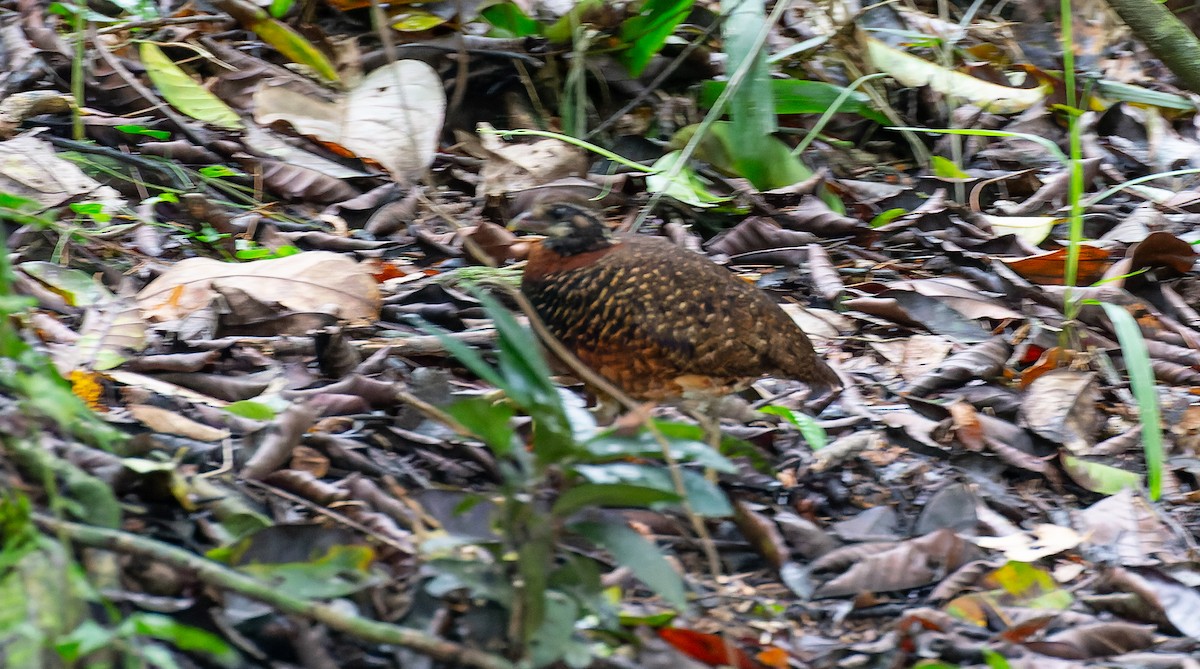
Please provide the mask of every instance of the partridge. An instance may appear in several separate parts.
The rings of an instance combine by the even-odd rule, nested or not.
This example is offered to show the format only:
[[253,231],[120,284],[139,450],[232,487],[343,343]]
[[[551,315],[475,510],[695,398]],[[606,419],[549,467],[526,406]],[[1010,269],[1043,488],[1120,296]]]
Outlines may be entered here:
[[841,388],[837,375],[815,351],[808,337],[778,305],[764,293],[703,256],[681,248],[663,238],[640,235],[615,236],[587,206],[569,202],[542,203],[513,220],[512,228],[546,235],[532,244],[520,287],[549,331],[585,364],[633,398],[641,400],[710,400],[744,389],[764,375],[805,382],[814,393],[827,396]]

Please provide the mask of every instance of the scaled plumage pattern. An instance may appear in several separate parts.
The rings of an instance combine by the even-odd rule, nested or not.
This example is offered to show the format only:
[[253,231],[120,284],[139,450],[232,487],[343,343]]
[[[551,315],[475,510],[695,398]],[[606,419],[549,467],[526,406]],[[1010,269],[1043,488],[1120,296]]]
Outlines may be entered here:
[[634,235],[615,238],[603,222],[585,207],[574,203],[543,203],[514,220],[513,227],[546,235],[545,239],[532,245],[520,287],[550,331],[583,362],[635,399],[657,401],[673,399],[714,398],[740,390],[764,375],[806,382],[815,393],[826,394],[841,387],[836,373],[816,354],[807,336],[770,297],[703,256],[687,251],[662,238]]

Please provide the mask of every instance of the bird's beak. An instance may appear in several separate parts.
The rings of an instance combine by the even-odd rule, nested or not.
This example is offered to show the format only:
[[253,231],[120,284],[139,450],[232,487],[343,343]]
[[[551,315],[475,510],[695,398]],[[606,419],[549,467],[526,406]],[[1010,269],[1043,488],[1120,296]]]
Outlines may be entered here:
[[534,216],[532,211],[528,210],[511,219],[507,226],[508,230],[538,233],[543,233],[547,227],[545,222]]

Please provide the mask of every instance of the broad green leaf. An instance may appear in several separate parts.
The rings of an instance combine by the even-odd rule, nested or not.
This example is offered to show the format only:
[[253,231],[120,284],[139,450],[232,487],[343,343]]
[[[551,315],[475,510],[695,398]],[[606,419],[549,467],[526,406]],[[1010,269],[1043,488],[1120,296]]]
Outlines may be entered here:
[[447,19],[427,11],[412,8],[404,10],[398,17],[393,17],[392,28],[401,32],[421,32],[433,29],[445,23]]
[[543,607],[546,613],[540,625],[529,639],[530,647],[530,659],[534,668],[545,667],[559,661],[570,652],[575,644],[573,640],[576,622],[580,616],[579,605],[572,599],[559,591],[549,590],[544,593],[544,602]]
[[[676,489],[669,471],[664,466],[653,466],[628,463],[611,463],[600,465],[577,465],[574,470],[586,480],[595,484],[624,484],[655,488],[664,492],[675,493]],[[732,509],[723,491],[713,483],[697,472],[685,469],[681,472],[688,503],[694,512],[704,517],[724,517],[732,514]]]
[[235,415],[254,420],[264,421],[273,419],[278,413],[269,406],[260,402],[249,400],[241,400],[225,406],[224,410]]
[[618,58],[634,77],[640,76],[654,55],[658,53],[679,24],[689,14],[694,0],[646,0],[641,4],[638,15],[629,18],[621,26],[620,34],[621,42],[628,47],[618,54]]
[[165,100],[181,112],[196,119],[227,129],[239,129],[244,126],[237,114],[222,101],[194,80],[165,55],[157,45],[149,42],[142,42],[139,51],[142,63],[146,67],[147,74]]
[[181,650],[204,653],[212,656],[228,666],[238,658],[238,654],[219,636],[202,629],[181,623],[166,615],[143,612],[132,613],[122,624],[120,628],[129,630],[139,635],[167,641]]
[[[775,114],[824,114],[843,92],[845,88],[824,82],[793,79],[770,79],[770,85],[774,100]],[[885,126],[888,122],[886,117],[874,109],[868,95],[854,91],[843,101],[840,112],[856,114]],[[710,108],[728,84],[724,81],[708,80],[702,83],[698,103],[701,107]]]
[[950,160],[942,156],[935,155],[931,157],[931,165],[936,176],[949,179],[969,179],[972,177],[962,170],[954,163]]
[[763,137],[769,136],[777,130],[770,73],[763,50],[754,51],[755,44],[766,20],[765,4],[764,0],[722,0],[721,8],[726,17],[723,27],[724,50],[728,58],[727,71],[731,73],[738,71],[746,61],[752,61],[749,74],[730,101],[728,111],[732,120],[733,130],[731,137],[741,145],[750,148]]
[[70,306],[87,306],[110,302],[115,299],[114,295],[92,275],[72,268],[64,267],[56,263],[30,260],[22,263],[20,268],[22,272],[38,280],[48,289],[63,298]]
[[669,564],[658,547],[623,523],[584,522],[571,525],[572,530],[608,550],[620,564],[629,568],[640,580],[657,593],[669,604],[678,609],[686,608],[686,597],[681,577]]
[[980,649],[985,662],[990,669],[1010,669],[1011,665],[1003,655],[993,650],[984,647]]
[[585,23],[584,18],[597,11],[605,8],[606,4],[603,0],[578,0],[574,6],[554,23],[544,29],[543,33],[551,42],[560,44],[572,41],[575,29]]
[[230,177],[246,177],[247,175],[241,171],[226,165],[211,165],[200,168],[199,173],[205,177],[214,179]]
[[[761,190],[768,190],[785,187],[809,178],[813,173],[791,151],[787,145],[774,136],[766,136],[759,141],[748,143],[738,141],[731,124],[727,122],[716,122],[709,129],[709,133],[700,141],[695,155],[723,173],[745,177]],[[669,148],[681,148],[687,144],[697,129],[697,124],[680,129],[668,144]]]
[[446,408],[448,413],[479,437],[499,456],[506,456],[513,448],[514,433],[510,422],[515,413],[511,405],[503,403],[495,403],[483,398],[476,397],[458,401]]
[[54,647],[59,656],[68,663],[72,663],[89,654],[111,645],[116,635],[116,631],[102,626],[92,619],[85,619],[69,633],[55,640]]
[[272,46],[291,61],[309,68],[325,81],[332,82],[341,81],[336,69],[328,58],[308,40],[287,25],[275,19],[265,10],[245,0],[223,0],[217,5],[236,19],[245,27],[253,31],[265,42]]
[[575,451],[574,434],[559,392],[550,380],[551,374],[548,366],[537,346],[529,345],[537,339],[530,331],[519,324],[509,310],[488,295],[482,294],[478,297],[497,328],[497,362],[502,389],[534,419],[534,453],[539,462],[545,464],[558,462]]
[[273,17],[279,19],[285,17],[295,4],[295,0],[271,0],[271,1],[268,7],[268,13]]
[[171,137],[171,133],[167,131],[157,130],[148,128],[138,125],[127,124],[115,126],[116,130],[129,134],[147,136],[162,141],[166,141]]
[[1063,453],[1061,459],[1063,466],[1067,473],[1075,483],[1088,490],[1102,494],[1111,495],[1126,489],[1137,489],[1141,484],[1141,477],[1135,473],[1101,463],[1090,461]]
[[805,414],[795,412],[785,407],[777,405],[767,405],[760,410],[764,413],[779,416],[796,426],[811,449],[815,451],[824,447],[829,442],[826,432],[814,418]]
[[677,502],[680,498],[676,493],[653,488],[624,484],[582,484],[570,488],[557,499],[552,509],[552,514],[557,517],[565,517],[581,510],[606,507],[616,507],[639,508],[662,502]]
[[[692,462],[717,471],[731,473],[736,471],[736,466],[706,443],[704,431],[697,426],[656,420],[655,425],[669,446],[672,458],[681,462]],[[659,457],[662,453],[662,446],[650,430],[643,428],[633,436],[619,435],[610,430],[585,442],[584,446],[593,456],[603,459],[613,459],[633,456],[642,457]]]
[[1009,561],[989,575],[989,579],[998,584],[1013,602],[1029,608],[1056,610],[1064,610],[1070,607],[1074,599],[1069,591],[1062,589],[1052,575],[1047,571],[1035,565],[1022,562]]
[[531,641],[546,619],[546,596],[550,570],[554,556],[554,547],[551,528],[545,523],[527,524],[525,528],[530,536],[524,537],[524,541],[517,550],[517,567],[523,581],[522,588],[518,591],[521,598],[519,609],[523,615],[523,628],[526,633],[526,642]]
[[672,179],[668,179],[668,174],[676,169],[675,166],[681,155],[681,151],[672,151],[659,158],[653,165],[655,172],[647,175],[645,179],[647,190],[653,193],[661,193],[683,203],[702,208],[707,208],[729,201],[730,198],[715,194],[708,190],[708,184],[688,165],[679,166],[677,175]]
[[493,26],[492,36],[514,38],[530,36],[540,34],[542,26],[535,20],[526,15],[522,9],[512,2],[503,2],[488,7],[482,10],[481,15],[489,24]]
[[881,227],[908,213],[905,209],[899,208],[894,208],[884,211],[877,215],[869,222],[869,227],[874,228]]
[[296,597],[325,599],[346,596],[362,590],[372,585],[375,580],[367,569],[374,556],[374,551],[366,546],[342,545],[331,547],[323,556],[308,562],[270,563],[255,563],[238,566],[238,570],[272,584],[274,588]]
[[494,367],[487,363],[475,349],[446,334],[441,330],[428,323],[421,328],[436,335],[449,354],[455,358],[477,376],[498,388],[505,389],[505,383]]
[[512,608],[513,588],[511,581],[502,578],[500,570],[496,569],[495,565],[477,560],[443,558],[430,561],[423,566],[422,571],[433,577],[425,584],[425,590],[432,596],[441,597],[456,590],[466,590],[471,597],[489,600],[508,608]]

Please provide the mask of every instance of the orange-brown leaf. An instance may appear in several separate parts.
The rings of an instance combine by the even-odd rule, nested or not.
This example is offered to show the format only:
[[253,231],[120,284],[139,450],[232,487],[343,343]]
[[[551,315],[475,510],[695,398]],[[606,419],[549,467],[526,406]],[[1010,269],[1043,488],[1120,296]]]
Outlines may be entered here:
[[738,669],[764,669],[761,665],[738,647],[727,643],[723,636],[703,633],[683,628],[664,627],[658,630],[658,635],[676,649],[695,660],[714,666],[734,666]]

